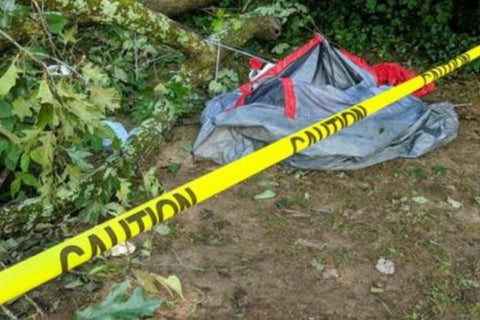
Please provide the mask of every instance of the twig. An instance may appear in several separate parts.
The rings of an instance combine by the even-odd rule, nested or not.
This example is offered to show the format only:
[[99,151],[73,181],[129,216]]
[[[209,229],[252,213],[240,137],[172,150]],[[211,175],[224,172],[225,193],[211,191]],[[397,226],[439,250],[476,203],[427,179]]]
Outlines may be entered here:
[[0,34],[13,44],[21,51],[27,54],[31,59],[40,64],[47,70],[49,70],[48,69],[45,63],[36,58],[31,52],[22,46],[16,41],[7,33],[1,29],[0,30]]
[[177,260],[180,265],[183,265],[183,263],[175,250],[172,248],[171,250],[174,254]]
[[310,217],[310,215],[306,213],[286,208],[287,209],[283,209],[283,212],[289,216],[289,217],[298,218],[306,217]]
[[244,13],[248,10],[249,6],[253,3],[253,0],[247,0],[241,12]]
[[[0,30],[0,34],[15,45],[19,50],[27,54],[31,59],[40,64],[45,68],[48,73],[48,67],[45,63],[38,59],[28,50],[22,46],[17,42],[8,34],[1,29]],[[39,52],[35,53],[37,54],[50,59],[56,61],[56,62],[65,66],[84,80],[85,80],[83,76],[73,67],[72,67],[63,61],[55,57]]]
[[465,103],[461,104],[455,104],[452,106],[457,107],[463,107],[470,106],[473,104],[471,103]]
[[58,55],[57,50],[53,41],[51,33],[50,33],[43,17],[44,16],[43,3],[42,1],[42,7],[41,9],[36,0],[32,0],[32,2],[36,8],[38,12],[41,16],[40,20],[40,24],[41,24],[46,34],[52,48],[53,53],[57,55]]
[[45,313],[44,312],[36,302],[31,298],[27,295],[24,295],[25,300],[26,300],[36,309],[37,315],[38,313],[41,317],[45,317]]
[[139,69],[138,56],[137,39],[137,33],[135,33],[134,36],[134,51],[135,69],[135,80],[138,81],[138,75]]
[[5,136],[6,137],[12,142],[17,145],[20,145],[21,141],[21,139],[13,133],[9,131],[0,124],[0,134]]
[[1,308],[3,312],[9,319],[14,320],[18,320],[18,319],[7,307],[3,306],[1,306]]
[[158,266],[171,267],[176,266],[197,271],[204,272],[206,271],[206,269],[190,265],[175,263],[170,263],[168,264],[158,264]]
[[160,56],[150,59],[149,59],[142,63],[139,67],[142,68],[149,65],[150,64],[167,57],[173,56],[172,57],[176,56],[180,57],[182,55],[180,54],[175,54],[171,52],[164,54]]
[[39,52],[35,53],[44,57],[45,57],[54,61],[64,66],[81,78],[83,80],[86,82],[86,81],[85,77],[81,74],[73,67],[69,65],[65,62],[55,57]]

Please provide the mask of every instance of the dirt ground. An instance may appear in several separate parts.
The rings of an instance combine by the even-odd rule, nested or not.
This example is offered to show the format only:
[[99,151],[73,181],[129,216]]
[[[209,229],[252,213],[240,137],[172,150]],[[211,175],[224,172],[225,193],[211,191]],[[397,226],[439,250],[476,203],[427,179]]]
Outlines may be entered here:
[[[126,276],[135,279],[134,269],[142,269],[162,276],[177,275],[182,282],[185,300],[170,295],[162,289],[156,296],[169,301],[155,314],[157,319],[480,319],[480,83],[475,80],[454,85],[443,85],[431,99],[441,100],[447,98],[456,103],[473,103],[458,108],[461,124],[458,138],[447,146],[418,159],[400,159],[353,172],[302,172],[276,166],[190,210],[168,223],[169,231],[167,235],[151,233],[132,240],[138,249],[133,257],[100,259],[78,271],[48,284],[29,294],[52,319],[70,319],[76,309],[84,308],[88,303],[99,303],[114,282],[122,281]],[[198,126],[182,126],[175,129],[158,163],[160,180],[170,189],[216,168],[215,164],[207,162],[194,162],[184,146],[195,139]],[[375,265],[380,257],[391,260],[396,267],[393,275],[385,275],[376,270]],[[27,315],[28,319],[40,319],[26,301],[19,301],[12,308]],[[276,197],[266,200],[253,200],[254,195],[270,190],[276,193]],[[66,284],[81,276],[84,284],[73,289],[64,288]],[[180,169],[175,174],[167,168],[172,163],[181,163]],[[105,266],[102,271],[85,277],[97,266]],[[461,203],[461,208],[454,208],[449,198]]]

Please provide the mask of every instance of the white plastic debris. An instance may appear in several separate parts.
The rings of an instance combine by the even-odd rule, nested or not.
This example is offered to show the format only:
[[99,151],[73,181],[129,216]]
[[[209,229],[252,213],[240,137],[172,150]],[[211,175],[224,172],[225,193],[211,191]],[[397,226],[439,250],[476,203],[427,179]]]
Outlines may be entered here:
[[112,256],[116,257],[119,256],[129,255],[134,253],[136,249],[135,245],[127,241],[127,242],[120,244],[115,245],[112,249],[111,252],[112,252]]
[[249,74],[249,77],[251,81],[253,81],[261,76],[275,66],[275,64],[269,63],[265,63],[265,64],[261,70],[251,70]]
[[62,64],[55,64],[53,65],[49,65],[47,68],[47,70],[50,76],[54,76],[63,77],[70,75],[72,72],[68,67]]
[[323,278],[326,279],[338,279],[339,277],[338,272],[336,268],[331,268],[333,269],[326,270],[323,274]]
[[[109,120],[103,120],[104,123],[113,130],[113,131],[122,144],[126,142],[130,136],[123,124],[117,121]],[[111,147],[112,143],[112,139],[106,138],[104,139],[103,140],[103,146],[107,149]]]
[[463,205],[459,202],[449,197],[447,199],[447,203],[452,207],[456,209],[463,207],[461,206]]
[[391,260],[385,259],[382,257],[377,261],[376,268],[380,273],[387,274],[393,274],[395,271],[394,263]]

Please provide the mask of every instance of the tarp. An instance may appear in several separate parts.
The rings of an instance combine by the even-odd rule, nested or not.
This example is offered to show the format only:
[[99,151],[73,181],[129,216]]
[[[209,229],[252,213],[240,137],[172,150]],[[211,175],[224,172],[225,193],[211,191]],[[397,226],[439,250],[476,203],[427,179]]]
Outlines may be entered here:
[[[231,162],[268,144],[381,92],[388,89],[387,85],[377,85],[378,78],[369,67],[364,67],[349,54],[330,45],[327,41],[317,34],[313,39],[261,74],[235,91],[217,96],[208,103],[201,116],[202,127],[194,146],[194,155],[198,158],[210,159],[220,164]],[[411,95],[325,140],[286,160],[286,164],[296,168],[325,170],[342,169],[359,169],[392,159],[402,157],[409,158],[418,157],[453,140],[457,135],[459,123],[453,105],[449,103],[428,104]]]

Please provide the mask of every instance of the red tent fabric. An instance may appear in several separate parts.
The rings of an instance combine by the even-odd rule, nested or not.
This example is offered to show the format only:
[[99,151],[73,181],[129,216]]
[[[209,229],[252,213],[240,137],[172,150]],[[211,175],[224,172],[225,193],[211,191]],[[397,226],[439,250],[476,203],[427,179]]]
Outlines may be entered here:
[[[363,59],[343,49],[339,49],[343,54],[358,66],[370,72],[376,79],[378,86],[383,85],[387,85],[394,86],[404,82],[418,75],[414,72],[409,70],[397,63],[381,63],[371,66]],[[420,97],[424,96],[435,90],[436,88],[435,84],[432,83],[415,92],[413,96]]]

